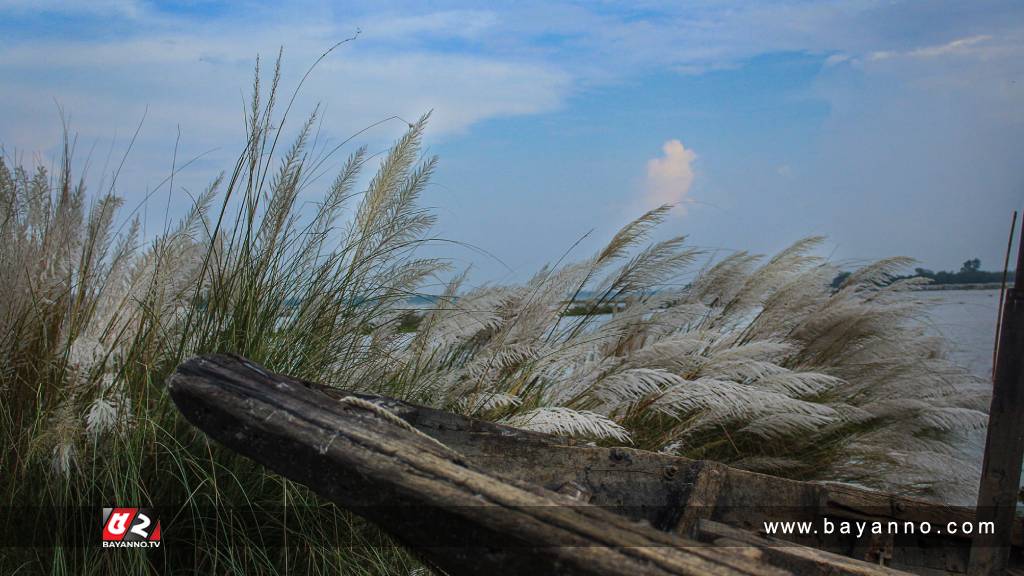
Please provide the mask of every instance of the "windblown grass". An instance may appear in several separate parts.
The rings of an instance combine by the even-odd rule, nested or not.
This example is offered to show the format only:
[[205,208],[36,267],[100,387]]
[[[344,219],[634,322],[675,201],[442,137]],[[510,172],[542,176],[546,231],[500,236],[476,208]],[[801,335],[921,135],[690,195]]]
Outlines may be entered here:
[[[0,573],[35,572],[86,574],[192,572],[216,574],[350,574],[407,573],[419,564],[367,524],[316,499],[312,493],[214,445],[179,417],[164,390],[165,377],[184,358],[203,352],[235,352],[295,376],[351,387],[362,381],[385,383],[398,338],[386,338],[379,327],[399,320],[398,304],[442,263],[412,256],[434,218],[415,204],[435,161],[418,162],[425,116],[385,156],[367,190],[358,195],[353,187],[369,158],[363,148],[353,152],[315,210],[300,211],[297,198],[327,158],[309,149],[314,116],[305,121],[293,146],[278,155],[275,109],[278,71],[265,89],[257,74],[248,118],[249,140],[233,171],[210,185],[180,223],[149,244],[140,242],[138,221],[114,225],[121,201],[108,191],[90,202],[83,183],[71,179],[72,144],[66,142],[60,170],[51,177],[42,168],[31,173],[0,158],[0,287],[6,296],[0,302],[0,439],[8,449],[0,453],[4,505],[47,507],[59,516],[64,508],[127,505],[168,506],[176,516],[177,538],[191,539],[194,550],[118,550],[116,555],[93,547],[13,551],[0,557]],[[268,508],[280,526],[253,526],[249,515],[224,513]],[[351,202],[356,215],[348,224],[340,220]],[[268,530],[277,540],[263,540]]]
[[[91,197],[71,172],[72,143],[67,142],[57,174],[27,170],[0,157],[0,442],[4,505],[39,506],[172,505],[195,545],[184,560],[168,551],[73,549],[22,550],[0,556],[0,570],[78,574],[163,573],[173,561],[191,573],[407,573],[419,564],[399,548],[386,545],[339,547],[337,542],[387,542],[370,526],[321,502],[306,490],[214,445],[180,418],[162,388],[166,376],[183,359],[202,352],[234,352],[296,377],[411,399],[532,429],[722,461],[787,476],[847,481],[950,499],[973,482],[950,437],[983,424],[984,396],[976,382],[944,359],[941,343],[910,322],[924,310],[902,291],[910,282],[888,282],[906,260],[890,259],[857,270],[838,291],[829,287],[835,268],[809,254],[817,240],[804,240],[768,260],[738,252],[692,274],[698,253],[681,238],[646,244],[669,208],[658,208],[625,227],[596,255],[578,263],[543,269],[527,285],[462,290],[462,276],[450,282],[437,307],[420,319],[411,319],[405,302],[446,264],[417,256],[434,219],[416,203],[437,162],[418,153],[426,116],[390,149],[365,190],[357,190],[358,174],[371,159],[362,148],[352,153],[314,210],[302,210],[299,199],[328,159],[310,143],[315,114],[304,123],[293,146],[279,151],[277,139],[289,109],[276,116],[277,68],[267,88],[257,75],[247,120],[248,140],[233,170],[209,186],[182,221],[152,242],[142,242],[139,222],[117,223],[121,202],[110,190]],[[211,511],[232,508],[277,510],[289,547],[268,544],[242,517],[210,522]]]
[[[858,269],[836,290],[830,285],[837,268],[810,254],[821,239],[803,239],[768,260],[741,251],[686,276],[700,252],[688,247],[683,236],[640,247],[669,210],[667,206],[652,211],[623,228],[601,252],[581,262],[543,270],[524,286],[481,287],[459,296],[459,278],[446,291],[448,305],[425,315],[407,359],[415,381],[443,406],[526,428],[729,463],[741,468],[798,478],[848,482],[951,502],[972,503],[980,464],[955,440],[961,433],[982,428],[986,424],[987,390],[982,382],[945,359],[944,342],[919,323],[927,311],[912,291],[918,280],[894,281],[894,274],[911,262],[903,258],[886,259]],[[594,294],[585,305],[569,304],[581,293]]]

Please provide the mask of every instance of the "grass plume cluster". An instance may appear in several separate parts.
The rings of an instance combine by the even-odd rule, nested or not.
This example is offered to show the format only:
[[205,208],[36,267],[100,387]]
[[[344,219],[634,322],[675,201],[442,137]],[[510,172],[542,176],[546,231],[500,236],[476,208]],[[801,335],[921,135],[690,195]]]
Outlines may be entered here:
[[484,286],[457,297],[461,278],[449,284],[444,305],[424,316],[409,355],[418,382],[445,406],[528,429],[591,438],[606,443],[625,443],[651,450],[725,462],[747,469],[805,479],[841,481],[947,501],[972,502],[979,466],[953,438],[986,425],[987,390],[981,381],[945,359],[944,342],[919,321],[928,312],[911,290],[920,280],[893,280],[910,260],[892,257],[860,268],[836,289],[830,285],[837,268],[812,254],[820,238],[804,239],[768,259],[740,251],[690,273],[701,252],[688,247],[683,236],[645,245],[646,236],[668,213],[664,205],[624,227],[601,252],[581,262],[544,269],[522,287]]
[[[116,223],[121,200],[108,191],[91,200],[82,182],[72,181],[71,158],[74,146],[68,141],[57,173],[31,172],[0,158],[0,289],[0,438],[7,449],[0,453],[0,482],[5,506],[36,506],[60,516],[65,508],[136,504],[170,506],[178,532],[195,550],[124,550],[116,555],[95,547],[9,550],[0,556],[0,573],[167,573],[173,568],[192,573],[285,574],[354,574],[407,573],[420,565],[367,524],[317,499],[312,493],[214,445],[179,416],[164,390],[165,378],[182,359],[204,352],[237,352],[282,372],[343,385],[386,377],[398,338],[386,338],[381,326],[398,319],[398,303],[442,264],[412,256],[434,217],[416,205],[435,161],[418,162],[424,117],[385,156],[366,190],[355,191],[356,180],[370,159],[363,148],[352,153],[315,209],[300,211],[297,198],[329,159],[312,143],[315,114],[304,123],[293,146],[278,152],[275,108],[279,75],[277,69],[267,88],[257,75],[247,122],[248,141],[233,171],[214,181],[183,219],[151,242],[141,242],[139,222]],[[213,517],[225,511],[271,510],[270,514]],[[278,525],[253,527],[253,519],[269,517]],[[334,544],[383,542],[383,546],[340,546]],[[269,529],[277,538],[268,543],[260,529]],[[349,203],[356,217],[342,220]]]
[[[247,118],[248,139],[235,167],[204,190],[185,217],[154,240],[143,242],[138,220],[119,221],[121,201],[111,189],[91,196],[71,172],[72,143],[68,141],[54,174],[0,159],[0,441],[8,448],[0,454],[4,505],[97,506],[101,503],[172,503],[195,530],[190,569],[205,573],[407,573],[419,565],[400,549],[388,546],[339,548],[339,535],[378,539],[372,528],[316,499],[311,493],[211,444],[177,415],[162,386],[175,364],[196,353],[233,352],[297,377],[406,398],[527,428],[725,462],[794,477],[839,480],[950,499],[957,495],[939,488],[973,487],[950,436],[983,425],[984,395],[973,378],[944,360],[941,342],[910,321],[924,311],[906,291],[913,281],[889,282],[906,260],[884,260],[855,271],[837,291],[829,286],[836,269],[809,254],[818,240],[804,240],[768,260],[740,252],[691,273],[701,254],[680,237],[649,244],[648,237],[669,211],[662,206],[624,227],[600,252],[581,262],[544,268],[525,285],[463,289],[464,276],[451,280],[438,304],[410,329],[407,300],[446,267],[444,262],[417,256],[434,220],[417,202],[437,160],[421,158],[419,145],[427,118],[422,118],[381,158],[366,189],[358,189],[359,174],[372,159],[363,148],[352,152],[313,210],[303,210],[300,200],[331,158],[316,144],[315,114],[306,120],[292,146],[279,150],[278,135],[291,106],[277,114],[278,69],[267,84],[257,77]],[[117,555],[86,548],[4,554],[0,569],[82,574],[161,572],[169,558],[128,549]],[[211,509],[234,506],[278,509],[290,547],[267,547],[241,522],[203,523]]]

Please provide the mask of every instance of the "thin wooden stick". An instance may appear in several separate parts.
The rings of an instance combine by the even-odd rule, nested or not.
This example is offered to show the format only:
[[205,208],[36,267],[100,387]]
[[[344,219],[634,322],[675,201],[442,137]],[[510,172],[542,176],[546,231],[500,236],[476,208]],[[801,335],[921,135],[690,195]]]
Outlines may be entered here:
[[1018,212],[1014,210],[1011,224],[1006,252],[1005,251],[1003,274],[997,312],[997,322],[995,334],[995,341],[993,349],[991,376],[994,380],[999,347],[999,336],[1001,331],[1002,321],[1002,315],[1005,296],[1008,273],[1009,260],[1012,252],[1012,247],[1016,226]]

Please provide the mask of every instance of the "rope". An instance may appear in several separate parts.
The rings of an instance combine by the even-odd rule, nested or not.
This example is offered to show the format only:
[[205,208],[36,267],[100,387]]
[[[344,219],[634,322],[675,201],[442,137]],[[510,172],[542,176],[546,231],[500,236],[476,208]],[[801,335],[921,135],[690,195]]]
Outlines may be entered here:
[[451,457],[460,462],[464,461],[462,455],[452,449],[432,436],[424,433],[413,426],[408,422],[382,406],[365,399],[350,395],[340,399],[341,403],[369,411],[389,422],[403,429],[411,432],[418,436],[428,440],[439,447]]

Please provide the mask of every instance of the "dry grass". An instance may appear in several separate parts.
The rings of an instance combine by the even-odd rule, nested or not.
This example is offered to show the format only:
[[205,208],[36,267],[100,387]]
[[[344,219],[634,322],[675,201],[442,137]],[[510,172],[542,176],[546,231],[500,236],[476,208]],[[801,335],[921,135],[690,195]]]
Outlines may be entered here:
[[[690,267],[699,254],[680,237],[644,246],[645,238],[667,212],[663,206],[626,226],[594,258],[542,271],[522,287],[482,287],[457,297],[459,278],[447,289],[446,305],[424,317],[406,360],[423,397],[435,398],[440,405],[534,430],[592,438],[607,443],[629,443],[646,449],[727,462],[744,468],[800,478],[842,481],[948,501],[972,503],[979,464],[956,444],[958,434],[985,426],[988,388],[944,357],[943,342],[919,326],[926,309],[911,289],[916,281],[893,281],[893,276],[910,262],[899,257],[870,264],[853,273],[838,290],[830,287],[837,270],[825,260],[809,255],[820,239],[805,239],[767,260],[741,251],[693,273]],[[567,300],[582,294],[593,295],[567,315]],[[594,314],[573,315],[588,305]],[[614,314],[602,314],[614,302]]]
[[[0,438],[7,448],[0,456],[0,485],[6,506],[38,506],[62,519],[74,507],[96,508],[113,504],[167,506],[165,520],[178,539],[177,550],[107,552],[97,547],[11,550],[0,556],[0,571],[84,574],[138,573],[373,574],[407,573],[419,564],[362,521],[323,503],[308,491],[212,444],[178,415],[163,389],[166,376],[185,357],[204,352],[237,352],[286,373],[341,384],[386,377],[397,342],[379,332],[418,283],[442,264],[412,256],[433,218],[415,205],[434,160],[416,164],[425,117],[393,146],[364,194],[353,187],[368,158],[362,149],[352,154],[316,209],[303,213],[296,204],[300,193],[327,158],[309,149],[310,117],[292,147],[277,155],[274,106],[278,76],[276,70],[268,89],[257,78],[248,122],[249,139],[233,171],[212,184],[181,222],[151,242],[141,242],[138,223],[117,224],[119,199],[109,192],[91,200],[82,183],[72,181],[70,142],[56,174],[13,167],[0,157],[0,290]],[[245,515],[225,516],[227,511],[265,510],[276,522],[261,526]],[[358,214],[351,224],[341,221],[348,202]],[[91,534],[69,534],[80,543]],[[182,555],[182,545],[196,553]]]

